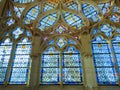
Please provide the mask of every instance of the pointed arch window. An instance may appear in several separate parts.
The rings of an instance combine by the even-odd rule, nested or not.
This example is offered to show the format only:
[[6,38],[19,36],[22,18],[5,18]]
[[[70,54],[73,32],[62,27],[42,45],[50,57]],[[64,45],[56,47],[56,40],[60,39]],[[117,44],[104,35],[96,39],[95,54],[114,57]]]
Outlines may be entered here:
[[[76,47],[72,44],[76,44],[76,42],[70,39],[67,39],[62,37],[58,37],[55,42],[55,40],[50,40],[48,43],[49,46],[48,47],[42,54],[41,62],[40,77],[40,83],[43,84],[82,84],[83,80],[82,82],[82,66],[81,62],[80,53],[78,49],[76,49]],[[68,47],[67,45],[68,42]]]
[[11,57],[12,45],[12,40],[11,42],[10,38],[5,39],[3,42],[0,42],[0,84],[3,84],[5,82],[7,69],[9,63],[10,55]]
[[102,85],[106,85],[109,84],[114,85],[118,84],[119,80],[118,82],[119,78],[118,75],[118,71],[117,71],[115,62],[113,52],[110,41],[109,42],[106,40],[101,36],[98,36],[94,38],[92,42],[93,57],[96,71],[97,79],[98,84]]

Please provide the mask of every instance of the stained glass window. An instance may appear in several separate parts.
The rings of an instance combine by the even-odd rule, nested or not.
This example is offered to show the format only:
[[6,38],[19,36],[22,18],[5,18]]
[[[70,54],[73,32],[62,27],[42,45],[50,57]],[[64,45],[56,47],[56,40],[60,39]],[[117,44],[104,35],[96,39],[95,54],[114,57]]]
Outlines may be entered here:
[[9,64],[9,60],[11,55],[12,47],[12,43],[10,39],[8,38],[6,39],[2,42],[0,42],[0,84],[3,84],[4,83],[6,78],[5,77],[8,65]]
[[118,82],[118,78],[117,73],[115,67],[114,61],[111,48],[110,47],[110,46],[105,39],[101,36],[97,36],[92,42],[93,57],[96,70],[98,84],[107,84],[105,85],[110,84],[116,84]]
[[41,74],[41,83],[46,84],[58,84],[59,80],[59,76],[60,78],[59,74],[60,70],[59,69],[60,64],[59,66],[60,58],[60,52],[55,49],[55,47],[48,47],[48,49],[44,51],[44,53],[42,55],[42,59]]
[[31,45],[31,40],[30,42],[27,38],[23,38],[21,41],[21,42],[18,43],[16,47],[14,59],[13,61],[11,75],[10,80],[10,84],[26,84],[26,83],[28,80],[28,75],[30,64],[30,59]]
[[40,6],[36,5],[30,9],[29,10],[26,14],[25,16],[24,23],[26,24],[30,24],[31,22],[31,20],[35,20],[38,16],[40,13]]
[[25,8],[23,7],[18,7],[14,6],[14,10],[18,18],[19,17],[20,18],[22,13]]
[[99,13],[96,7],[95,6],[88,3],[84,3],[83,5],[82,3],[82,10],[84,15],[89,19],[94,22],[96,22],[100,21],[100,18]]
[[71,2],[67,2],[65,3],[68,8],[74,10],[78,11],[78,4],[76,2],[72,1]]
[[38,28],[42,31],[45,31],[46,30],[55,24],[55,23],[58,19],[58,15],[59,17],[58,13],[54,13],[50,14],[41,19],[39,22]]
[[49,2],[44,2],[43,5],[43,12],[47,12],[46,11],[54,9],[57,5],[58,4],[54,3],[47,1]]
[[82,81],[82,73],[81,64],[80,55],[79,51],[74,48],[76,47],[70,46],[65,50],[64,51],[62,54],[62,63],[63,67],[62,71],[63,75],[63,82],[66,84],[72,84],[81,83]]
[[12,0],[13,2],[20,3],[29,3],[34,1],[36,0]]
[[40,80],[41,84],[59,84],[63,82],[63,84],[81,84],[82,82],[82,66],[81,62],[80,53],[74,46],[69,46],[63,51],[62,52],[56,49],[56,47],[52,46],[53,45],[56,43],[56,46],[61,49],[65,48],[66,43],[70,42],[69,43],[69,45],[74,45],[76,44],[73,40],[69,39],[67,41],[67,39],[58,37],[58,39],[59,40],[55,41],[53,39],[48,42],[48,45],[51,45],[51,46],[52,47],[48,47],[43,53],[42,56],[41,60],[42,59],[41,67],[40,74],[41,72]]
[[117,68],[117,73],[119,74],[117,74],[119,77],[120,73],[120,36],[118,36],[114,37],[114,39],[112,40],[112,44],[115,56],[116,60],[116,62],[115,62],[117,67],[116,70]]
[[78,30],[79,29],[84,26],[85,26],[84,23],[84,22],[81,17],[76,15],[69,12],[64,12],[63,15],[64,18],[66,23],[71,26]]

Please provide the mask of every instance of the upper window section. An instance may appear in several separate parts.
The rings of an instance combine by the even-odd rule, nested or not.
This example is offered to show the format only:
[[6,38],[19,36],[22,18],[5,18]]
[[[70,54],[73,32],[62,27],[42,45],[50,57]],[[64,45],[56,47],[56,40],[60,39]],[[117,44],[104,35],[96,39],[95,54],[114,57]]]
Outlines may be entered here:
[[75,1],[71,0],[70,2],[66,2],[65,5],[67,8],[78,11],[78,5]]
[[63,17],[66,23],[71,26],[78,30],[79,29],[84,26],[85,26],[84,23],[84,22],[81,17],[69,12],[64,12],[63,15]]
[[55,3],[48,1],[49,2],[44,2],[43,5],[43,10],[41,11],[45,12],[49,10],[51,10],[55,8],[56,6],[57,8],[57,3]]
[[97,22],[101,20],[99,19],[101,19],[99,14],[100,14],[98,11],[97,7],[96,7],[93,5],[89,3],[83,3],[82,6],[82,10],[84,15],[90,20],[94,22]]
[[12,0],[13,2],[22,4],[25,3],[29,3],[34,1],[36,0]]
[[32,20],[35,20],[38,16],[40,13],[40,6],[38,5],[33,6],[35,7],[30,8],[27,12],[25,16],[24,23],[26,24],[30,24]]
[[50,14],[44,17],[39,21],[39,25],[37,26],[41,31],[45,31],[46,30],[55,24],[55,23],[58,19],[58,15],[59,16],[57,12]]

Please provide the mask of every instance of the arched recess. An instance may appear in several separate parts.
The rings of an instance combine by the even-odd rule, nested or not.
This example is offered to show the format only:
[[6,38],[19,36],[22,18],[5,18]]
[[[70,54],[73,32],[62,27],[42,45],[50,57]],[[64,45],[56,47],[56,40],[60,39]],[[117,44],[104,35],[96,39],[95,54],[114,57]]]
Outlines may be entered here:
[[[99,24],[99,27],[95,28],[94,29],[93,34],[92,32],[94,39],[93,37],[92,44],[92,50],[94,63],[96,71],[96,76],[98,84],[99,85],[119,85],[120,81],[119,72],[119,61],[118,57],[119,53],[119,29],[112,24],[108,23],[104,23],[106,22]],[[118,38],[117,36],[118,34]]]
[[21,27],[16,25],[16,27],[11,27],[10,29],[5,35],[0,44],[0,53],[1,51],[0,56],[0,83],[3,84],[27,84],[28,80],[28,74],[30,70],[30,63],[31,61],[30,56],[32,45],[31,39],[31,35],[29,31],[24,29]]
[[[58,35],[53,37],[51,37],[53,38],[48,40],[50,41],[45,42],[42,46],[41,44],[42,49],[41,56],[40,73],[40,84],[83,84],[83,78],[82,65],[80,53],[80,44],[73,39],[63,35]],[[46,43],[46,46],[44,46],[45,44]],[[43,46],[45,47],[42,47]]]

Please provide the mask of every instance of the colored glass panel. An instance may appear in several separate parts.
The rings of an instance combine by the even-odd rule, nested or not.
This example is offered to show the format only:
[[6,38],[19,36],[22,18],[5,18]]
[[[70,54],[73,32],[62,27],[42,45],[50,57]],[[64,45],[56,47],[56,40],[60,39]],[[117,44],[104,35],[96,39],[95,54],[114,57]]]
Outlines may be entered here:
[[108,3],[104,3],[98,4],[98,5],[102,11],[104,15],[108,13],[110,9],[111,5],[111,2],[106,2]]
[[67,3],[66,2],[66,6],[70,9],[78,11],[78,4],[76,2],[72,1]]
[[82,4],[82,10],[84,15],[89,19],[94,22],[96,22],[100,21],[99,13],[95,6],[91,5],[92,4],[84,3],[86,4]]
[[36,0],[12,0],[13,2],[22,4],[23,3],[29,3],[34,1]]
[[14,10],[17,16],[17,17],[21,18],[20,17],[22,13],[25,8],[23,7],[18,7],[14,6]]
[[50,14],[41,19],[39,22],[38,28],[42,31],[44,31],[50,27],[54,25],[58,18],[58,13],[52,13],[54,14]]
[[47,12],[46,11],[54,9],[56,6],[57,8],[57,4],[50,2],[47,2],[43,3],[43,12]]
[[95,68],[96,69],[97,79],[98,84],[103,84],[101,85],[107,84],[105,85],[110,84],[117,84],[118,80],[118,78],[116,70],[115,69],[114,70],[115,66],[113,58],[112,51],[109,44],[107,42],[102,36],[97,36],[92,42],[92,46],[93,56]]
[[69,46],[63,53],[62,60],[63,58],[63,82],[66,84],[70,84],[81,83],[82,81],[82,72],[81,65],[80,54],[78,50],[76,50],[74,46]]
[[63,38],[58,38],[56,42],[56,44],[59,48],[63,48],[67,43],[67,41]]
[[7,39],[3,42],[0,42],[0,84],[3,84],[5,80],[5,77],[7,69],[9,62],[10,57],[12,49],[12,43],[10,39],[9,38]]
[[18,27],[11,33],[13,34],[15,39],[17,39],[24,31],[22,28]]
[[28,12],[26,13],[24,21],[25,24],[30,24],[32,20],[35,20],[38,16],[40,13],[40,6],[35,5],[34,7],[30,8]]
[[114,14],[112,16],[111,14],[110,20],[114,22],[119,22],[120,20],[120,15]]
[[64,12],[63,15],[63,17],[66,23],[71,26],[78,30],[79,29],[84,26],[85,26],[81,17],[76,15],[69,12]]
[[26,83],[28,80],[28,75],[30,64],[30,54],[32,45],[31,44],[31,40],[30,42],[27,38],[23,38],[25,39],[21,39],[23,40],[17,44],[15,52],[14,61],[13,60],[11,75],[10,80],[10,84],[26,84]]
[[42,66],[41,73],[42,73],[41,76],[41,80],[42,84],[48,84],[46,83],[51,84],[57,84],[59,81],[59,57],[60,59],[59,51],[58,51],[53,47],[49,47],[48,49],[47,47],[47,51],[46,49],[42,55],[42,63],[41,68]]
[[15,20],[11,18],[12,19],[8,19],[7,21],[7,25],[10,26],[15,23]]

